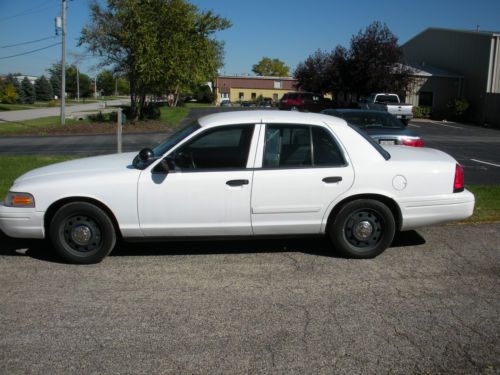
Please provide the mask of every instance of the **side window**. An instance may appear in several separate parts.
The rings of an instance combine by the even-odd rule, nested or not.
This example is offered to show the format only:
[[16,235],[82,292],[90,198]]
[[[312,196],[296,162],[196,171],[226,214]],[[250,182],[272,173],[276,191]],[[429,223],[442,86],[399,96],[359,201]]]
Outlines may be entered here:
[[346,164],[342,153],[338,145],[333,138],[333,136],[325,129],[317,127],[312,127],[312,133],[314,149],[314,166],[340,166]]
[[294,167],[333,166],[341,166],[345,165],[345,160],[341,151],[333,136],[327,130],[320,127],[296,125],[268,125],[266,127],[263,163],[264,168]]
[[182,169],[219,169],[246,168],[249,150],[254,128],[254,125],[241,125],[210,129],[203,133],[176,152],[174,157],[176,166]]
[[308,166],[312,166],[311,155],[310,131],[308,126],[271,125],[266,127],[265,142],[266,140],[264,154],[263,167],[274,168],[279,167]]

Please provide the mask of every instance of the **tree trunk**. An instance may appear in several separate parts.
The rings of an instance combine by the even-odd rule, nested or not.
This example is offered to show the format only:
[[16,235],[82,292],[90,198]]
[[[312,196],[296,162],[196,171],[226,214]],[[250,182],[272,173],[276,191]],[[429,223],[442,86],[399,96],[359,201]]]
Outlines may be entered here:
[[178,102],[179,94],[179,84],[177,84],[175,91],[175,98],[174,102],[173,107],[176,107]]

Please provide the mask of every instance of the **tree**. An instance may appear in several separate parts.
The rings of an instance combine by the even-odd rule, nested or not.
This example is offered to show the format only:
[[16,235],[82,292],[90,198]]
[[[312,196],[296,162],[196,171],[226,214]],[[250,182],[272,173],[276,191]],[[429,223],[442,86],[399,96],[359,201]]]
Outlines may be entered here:
[[113,95],[115,91],[115,78],[112,71],[108,70],[102,70],[97,76],[97,87],[105,96]]
[[303,63],[299,63],[294,73],[294,77],[298,82],[298,88],[307,91],[322,93],[325,93],[328,89],[328,79],[326,76],[326,71],[329,55],[321,50],[317,50],[314,54],[308,57]]
[[289,75],[289,67],[284,64],[284,62],[276,58],[272,59],[268,57],[263,57],[258,64],[253,65],[252,71],[259,76],[274,76],[285,77]]
[[35,82],[35,84],[34,89],[35,87],[36,100],[43,101],[49,101],[53,99],[53,94],[52,87],[50,83],[44,75],[40,76]]
[[21,102],[24,104],[32,104],[36,101],[36,96],[34,87],[27,77],[28,76],[25,76],[21,83]]
[[[78,96],[78,88],[80,97],[89,97],[93,92],[92,81],[89,76],[77,70],[78,69],[76,65],[71,64],[66,66],[66,84],[65,91],[68,96],[75,98]],[[52,86],[54,95],[61,96],[61,63],[55,63],[47,70],[50,75],[50,82]]]
[[11,104],[17,103],[19,99],[19,95],[16,90],[16,89],[13,84],[10,83],[5,85],[0,93],[0,101],[4,103]]
[[211,37],[216,31],[223,30],[231,26],[229,21],[209,11],[201,12],[186,0],[152,0],[145,2],[133,0],[108,0],[105,8],[95,1],[91,6],[91,22],[82,29],[79,44],[84,44],[91,53],[102,56],[102,66],[111,66],[114,71],[124,73],[130,84],[131,106],[131,116],[135,119],[142,116],[148,94],[160,94],[174,92],[177,99],[180,90],[215,78],[218,68],[222,66],[223,44]]
[[[15,103],[19,103],[21,99],[21,86],[18,79],[12,74],[8,74],[5,78],[4,81],[7,90],[8,85],[9,87],[10,85],[9,91],[8,100],[13,100],[15,101],[10,101],[8,102],[12,104]],[[12,87],[14,90],[14,92],[12,92]]]
[[349,73],[349,80],[351,84],[351,91],[359,95],[367,95],[373,92],[382,91],[397,91],[406,88],[410,80],[408,72],[401,63],[402,59],[402,50],[399,46],[397,37],[393,34],[387,26],[377,21],[368,26],[364,31],[360,31],[357,35],[352,37],[348,55]]
[[364,95],[379,91],[396,91],[405,90],[410,82],[409,72],[401,62],[402,52],[397,43],[397,39],[387,27],[379,22],[373,22],[364,32],[360,31],[357,35],[352,37],[349,51],[339,45],[329,53],[318,51],[297,66],[294,74],[300,88],[308,91],[329,92],[336,96],[339,92],[349,93],[357,95]]
[[209,86],[205,84],[205,85],[196,86],[193,90],[193,96],[196,101],[202,103],[213,103],[216,99],[216,95]]

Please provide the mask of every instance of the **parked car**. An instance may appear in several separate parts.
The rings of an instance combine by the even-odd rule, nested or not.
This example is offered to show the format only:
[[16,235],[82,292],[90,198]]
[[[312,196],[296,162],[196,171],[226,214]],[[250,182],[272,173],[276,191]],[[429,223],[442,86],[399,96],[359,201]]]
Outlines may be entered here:
[[324,98],[322,94],[307,92],[288,92],[290,93],[285,93],[280,101],[278,106],[280,110],[287,110],[307,112],[319,112],[325,109],[333,107],[333,103],[330,99]]
[[371,95],[366,99],[359,102],[360,109],[369,109],[389,112],[395,116],[399,119],[407,126],[409,122],[413,117],[413,106],[410,104],[402,103],[398,95],[391,93],[376,93]]
[[253,102],[247,101],[242,101],[240,104],[241,107],[254,107],[257,105]]
[[342,109],[329,109],[321,111],[321,113],[342,118],[351,124],[356,126],[364,131],[382,145],[402,145],[418,147],[424,147],[424,141],[417,133],[407,128],[403,123],[390,113],[386,112],[370,110]]
[[137,153],[126,153],[72,160],[32,170],[16,179],[0,209],[0,227],[8,236],[22,238],[49,238],[57,251],[67,262],[90,263],[99,261],[113,249],[118,238],[126,240],[148,240],[162,238],[247,238],[294,235],[329,236],[335,249],[350,257],[369,258],[378,255],[390,245],[396,232],[467,218],[473,213],[474,196],[464,188],[463,169],[450,155],[434,149],[393,146],[382,147],[358,129],[335,117],[319,114],[258,110],[220,113],[206,116],[179,130],[153,149],[144,149]]
[[227,100],[222,100],[220,104],[221,107],[232,107],[232,102],[230,100],[226,99]]

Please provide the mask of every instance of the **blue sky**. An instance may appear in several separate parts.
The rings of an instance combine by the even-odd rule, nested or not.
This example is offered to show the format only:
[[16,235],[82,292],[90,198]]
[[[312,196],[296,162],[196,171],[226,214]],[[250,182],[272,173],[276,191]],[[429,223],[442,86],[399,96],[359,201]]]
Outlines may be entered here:
[[[292,69],[317,49],[331,50],[338,44],[348,46],[351,36],[374,21],[385,22],[402,43],[428,27],[475,29],[478,24],[481,30],[500,31],[500,0],[444,0],[403,2],[387,1],[369,1],[359,0],[354,2],[331,0],[289,0],[285,1],[261,0],[246,1],[236,0],[192,0],[200,9],[211,10],[231,20],[234,27],[217,34],[217,38],[225,42],[225,65],[220,71],[225,74],[251,74],[252,65],[256,63],[264,56],[281,59]],[[4,59],[4,57],[40,48],[56,43],[60,39],[50,39],[14,47],[4,47],[13,44],[54,36],[54,17],[60,14],[61,0],[0,0],[0,73],[17,72],[35,75],[46,74],[46,70],[51,64],[60,60],[61,48],[57,46],[28,55]],[[76,46],[80,30],[89,20],[89,0],[74,0],[68,2],[67,60],[72,63],[75,59],[72,53],[85,54],[85,50]],[[82,71],[94,76],[96,59],[85,57],[80,63]]]

